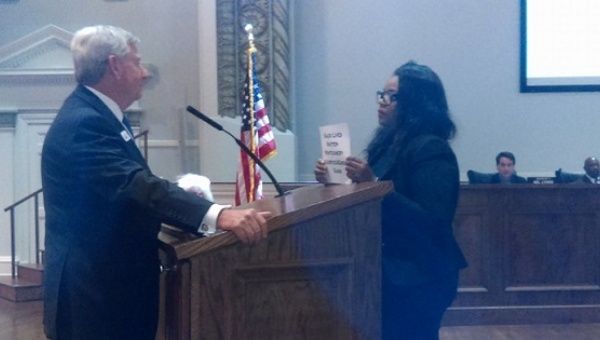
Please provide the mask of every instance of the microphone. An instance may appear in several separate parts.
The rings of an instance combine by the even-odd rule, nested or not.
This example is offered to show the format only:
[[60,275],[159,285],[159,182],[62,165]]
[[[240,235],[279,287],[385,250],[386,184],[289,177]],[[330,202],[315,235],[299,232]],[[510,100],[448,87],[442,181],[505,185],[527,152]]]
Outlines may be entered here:
[[276,189],[278,193],[277,197],[285,195],[285,193],[273,175],[263,162],[240,140],[228,131],[221,125],[191,106],[187,106],[187,111],[196,117],[202,120],[217,130],[222,131],[234,139],[236,143],[243,151],[245,153],[253,159],[265,172],[271,180]]
[[[191,106],[187,106],[187,111],[189,112],[198,118],[202,120],[210,125],[214,128],[220,131],[223,131],[229,134],[221,125]],[[235,140],[237,138],[230,134]]]

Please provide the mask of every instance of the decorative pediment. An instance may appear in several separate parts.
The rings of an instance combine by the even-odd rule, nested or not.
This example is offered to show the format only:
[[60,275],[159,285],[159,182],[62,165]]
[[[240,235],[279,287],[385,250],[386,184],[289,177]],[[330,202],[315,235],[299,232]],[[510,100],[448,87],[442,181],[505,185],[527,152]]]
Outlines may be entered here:
[[72,33],[54,25],[48,25],[21,38],[6,45],[0,47],[0,79],[14,81],[36,81],[43,80],[55,82],[73,82],[73,73],[72,58],[69,46],[72,37]]

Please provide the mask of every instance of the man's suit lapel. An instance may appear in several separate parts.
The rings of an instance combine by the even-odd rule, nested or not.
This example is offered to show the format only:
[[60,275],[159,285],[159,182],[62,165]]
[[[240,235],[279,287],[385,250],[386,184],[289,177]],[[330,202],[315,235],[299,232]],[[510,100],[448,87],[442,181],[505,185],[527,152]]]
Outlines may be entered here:
[[144,158],[136,144],[134,139],[132,138],[126,141],[123,132],[127,133],[127,132],[123,125],[118,120],[110,109],[94,94],[84,86],[80,85],[79,84],[75,92],[77,96],[86,102],[102,115],[111,125],[115,133],[118,134],[125,144],[128,152],[132,157],[146,168],[149,168]]

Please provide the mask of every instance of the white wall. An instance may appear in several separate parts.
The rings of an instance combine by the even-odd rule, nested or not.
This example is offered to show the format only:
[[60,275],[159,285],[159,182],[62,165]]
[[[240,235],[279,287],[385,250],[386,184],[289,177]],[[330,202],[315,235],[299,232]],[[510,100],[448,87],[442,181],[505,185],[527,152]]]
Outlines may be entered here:
[[306,0],[295,2],[296,96],[299,148],[298,164],[300,179],[311,179],[313,163],[320,153],[317,131],[319,125],[347,121],[351,129],[353,153],[358,153],[363,149],[376,125],[375,93],[395,68],[410,59],[430,66],[439,74],[444,83],[453,117],[458,127],[458,134],[453,143],[463,175],[469,169],[493,172],[495,154],[508,149],[516,154],[518,172],[523,175],[551,175],[556,168],[580,172],[584,158],[590,155],[600,156],[600,93],[586,93],[519,94],[519,1],[490,0],[376,0],[369,2],[358,0]]

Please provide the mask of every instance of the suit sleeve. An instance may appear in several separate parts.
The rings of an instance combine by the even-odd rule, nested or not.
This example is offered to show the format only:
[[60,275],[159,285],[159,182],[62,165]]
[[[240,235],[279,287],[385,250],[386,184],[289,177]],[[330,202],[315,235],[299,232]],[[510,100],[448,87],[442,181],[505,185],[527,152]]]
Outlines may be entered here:
[[155,216],[162,221],[190,231],[196,231],[208,209],[212,203],[183,190],[176,185],[152,174],[145,164],[135,159],[127,150],[126,142],[103,117],[96,115],[83,115],[87,117],[78,122],[72,143],[72,156],[74,173],[83,190],[91,190],[95,196],[99,197],[117,207],[126,207],[133,206]]

